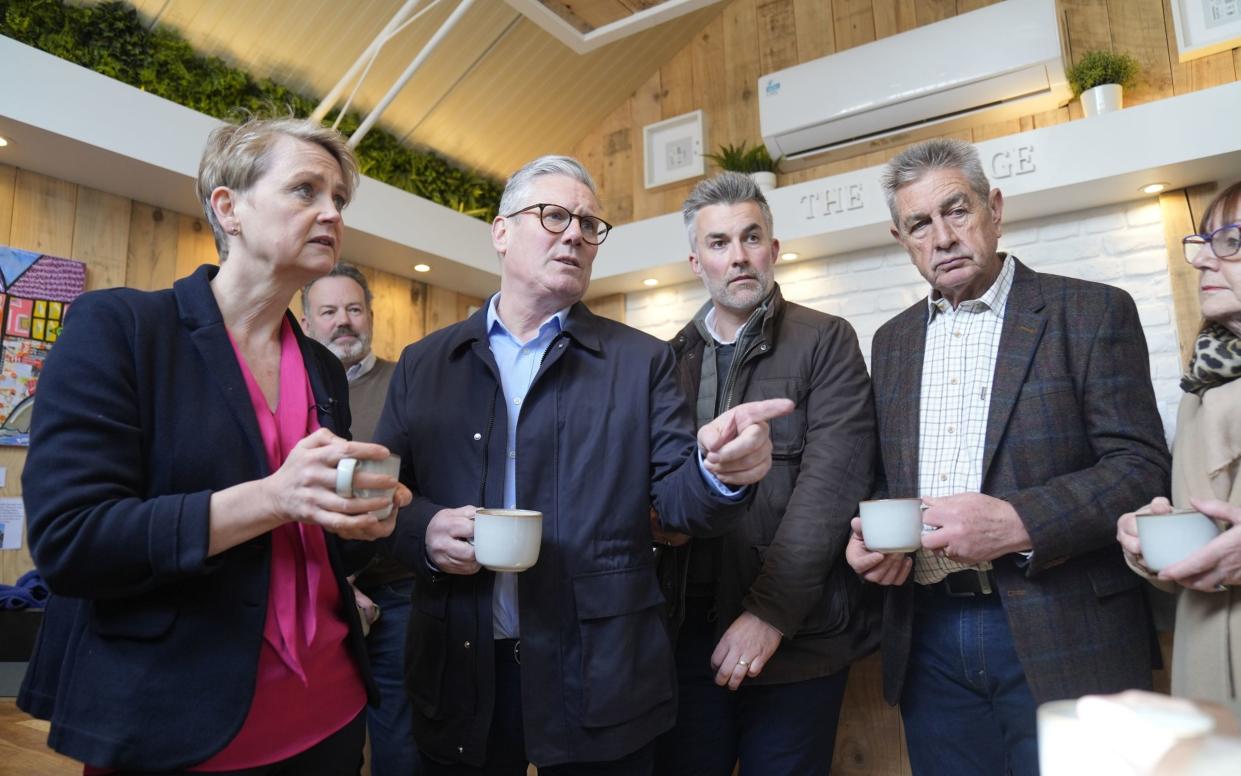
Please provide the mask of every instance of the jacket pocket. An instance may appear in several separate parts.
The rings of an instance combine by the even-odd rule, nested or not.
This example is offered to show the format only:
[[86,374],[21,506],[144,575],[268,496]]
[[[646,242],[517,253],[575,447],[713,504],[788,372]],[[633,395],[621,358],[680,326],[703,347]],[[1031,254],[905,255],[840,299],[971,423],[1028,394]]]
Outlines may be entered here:
[[95,633],[103,639],[127,639],[139,641],[153,641],[161,638],[169,632],[178,616],[178,608],[171,602],[159,600],[121,599],[99,599],[91,604],[91,625]]
[[1125,564],[1096,564],[1086,569],[1093,590],[1097,598],[1103,599],[1116,594],[1128,592],[1142,587],[1145,583],[1143,579],[1133,572]]
[[772,444],[772,458],[778,460],[799,459],[804,449],[807,420],[802,379],[798,377],[772,377],[756,379],[754,387],[756,394],[755,399],[787,398],[794,401],[796,405],[792,413],[770,420],[770,429]]
[[573,582],[582,648],[583,726],[588,727],[607,727],[630,721],[673,697],[671,645],[660,613],[664,602],[652,565],[575,577]]
[[845,564],[837,562],[829,575],[825,585],[823,596],[810,611],[797,634],[796,638],[825,638],[839,636],[849,631],[854,617],[854,610],[861,598],[861,579]]
[[446,620],[449,580],[429,583],[418,580],[415,585],[406,640],[405,680],[407,691],[414,706],[423,714],[432,719],[443,718],[440,701],[449,645]]

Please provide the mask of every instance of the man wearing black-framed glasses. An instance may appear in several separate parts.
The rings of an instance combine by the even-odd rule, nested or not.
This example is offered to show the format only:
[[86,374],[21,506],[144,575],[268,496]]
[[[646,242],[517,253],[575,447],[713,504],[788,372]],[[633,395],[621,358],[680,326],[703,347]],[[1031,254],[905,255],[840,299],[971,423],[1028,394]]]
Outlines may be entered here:
[[[671,727],[675,716],[674,667],[650,545],[649,510],[654,505],[669,528],[696,536],[729,530],[752,496],[750,487],[770,469],[772,449],[767,420],[794,408],[786,398],[739,405],[699,431],[695,445],[693,418],[675,380],[673,356],[667,345],[639,331],[593,315],[583,303],[597,249],[608,233],[590,175],[574,159],[552,156],[530,162],[509,180],[490,234],[501,265],[500,289],[476,315],[406,348],[395,373],[376,439],[402,458],[402,478],[418,496],[398,518],[393,554],[416,570],[406,676],[415,711],[414,728],[425,774],[525,775],[528,761],[537,765],[541,776],[651,773],[655,736]],[[520,573],[479,569],[472,543],[476,507],[522,508],[543,513],[538,563]]]

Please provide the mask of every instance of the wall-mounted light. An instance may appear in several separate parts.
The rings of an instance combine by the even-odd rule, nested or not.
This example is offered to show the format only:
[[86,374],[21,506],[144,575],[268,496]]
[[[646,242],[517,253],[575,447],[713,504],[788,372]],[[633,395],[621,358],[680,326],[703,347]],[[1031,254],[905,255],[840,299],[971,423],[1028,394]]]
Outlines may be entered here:
[[9,145],[9,141],[5,136],[0,136],[0,149]]
[[647,278],[643,280],[643,285],[649,287],[653,287],[659,284],[659,280],[655,278]]
[[422,273],[429,272],[431,268],[430,266],[424,263],[414,265],[413,269],[417,272]]
[[782,261],[791,262],[796,260],[800,258],[800,254],[796,252],[785,252],[779,255]]
[[1165,182],[1152,182],[1141,187],[1141,191],[1146,194],[1157,194],[1162,192],[1167,189],[1169,184]]

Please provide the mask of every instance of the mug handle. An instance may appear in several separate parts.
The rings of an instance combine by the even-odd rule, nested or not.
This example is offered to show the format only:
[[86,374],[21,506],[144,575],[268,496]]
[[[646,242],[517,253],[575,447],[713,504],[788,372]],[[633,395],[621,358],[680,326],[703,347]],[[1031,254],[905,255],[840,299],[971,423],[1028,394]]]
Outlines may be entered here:
[[337,495],[343,498],[352,498],[354,494],[352,484],[354,473],[358,462],[356,458],[345,457],[338,462],[336,469],[336,476],[335,491]]

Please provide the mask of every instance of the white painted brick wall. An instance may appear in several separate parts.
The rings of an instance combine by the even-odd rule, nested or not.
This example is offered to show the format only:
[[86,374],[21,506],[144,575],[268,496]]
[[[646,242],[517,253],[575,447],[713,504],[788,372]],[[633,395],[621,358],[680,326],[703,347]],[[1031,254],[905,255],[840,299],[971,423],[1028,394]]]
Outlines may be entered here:
[[[999,248],[1011,251],[1032,269],[1113,284],[1127,291],[1136,301],[1150,352],[1150,369],[1166,434],[1171,439],[1180,392],[1178,382],[1181,368],[1174,324],[1162,224],[1157,200],[1153,199],[1005,225]],[[787,299],[848,319],[855,328],[868,363],[872,337],[880,325],[927,294],[928,288],[903,249],[894,242],[890,248],[873,249],[777,266],[777,278]],[[671,338],[708,298],[704,288],[697,282],[627,295],[626,309],[627,323],[663,339]]]

